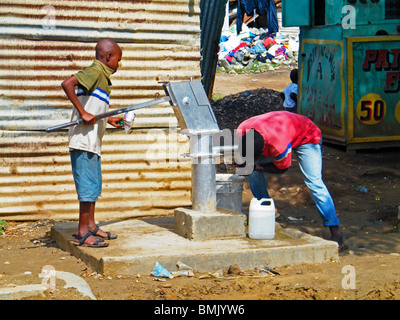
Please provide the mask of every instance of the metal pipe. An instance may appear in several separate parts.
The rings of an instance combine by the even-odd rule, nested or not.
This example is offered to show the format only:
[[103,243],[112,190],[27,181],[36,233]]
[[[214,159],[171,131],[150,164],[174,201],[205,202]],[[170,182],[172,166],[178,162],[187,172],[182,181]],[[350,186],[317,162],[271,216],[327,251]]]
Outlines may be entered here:
[[228,145],[226,146],[214,146],[213,148],[213,152],[216,153],[230,153],[239,150],[239,146],[237,145],[231,145],[233,146]]
[[[96,120],[97,120],[115,115],[124,113],[130,111],[155,105],[160,103],[169,101],[171,100],[169,96],[166,96],[161,98],[157,98],[153,100],[145,102],[139,104],[110,111],[102,114],[96,115]],[[83,119],[79,119],[74,121],[47,128],[46,131],[47,132],[55,131],[64,128],[72,126],[81,124],[84,122]]]
[[190,152],[192,159],[192,209],[195,210],[209,211],[214,212],[216,209],[216,170],[213,152],[212,135],[190,135]]

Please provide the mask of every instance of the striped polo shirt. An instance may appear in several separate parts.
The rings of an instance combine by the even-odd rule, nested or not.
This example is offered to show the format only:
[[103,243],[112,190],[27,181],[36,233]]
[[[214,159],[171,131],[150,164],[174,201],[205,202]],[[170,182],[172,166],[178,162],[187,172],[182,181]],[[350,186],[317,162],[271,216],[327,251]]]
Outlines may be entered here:
[[[79,85],[76,93],[80,102],[86,111],[94,115],[96,115],[108,112],[109,108],[110,87],[111,85],[109,78],[114,71],[96,59],[92,65],[73,75],[77,78]],[[80,124],[69,128],[69,148],[91,152],[101,156],[101,145],[107,124],[107,118],[97,120],[93,125]],[[70,121],[74,121],[80,118],[79,112],[74,107]]]

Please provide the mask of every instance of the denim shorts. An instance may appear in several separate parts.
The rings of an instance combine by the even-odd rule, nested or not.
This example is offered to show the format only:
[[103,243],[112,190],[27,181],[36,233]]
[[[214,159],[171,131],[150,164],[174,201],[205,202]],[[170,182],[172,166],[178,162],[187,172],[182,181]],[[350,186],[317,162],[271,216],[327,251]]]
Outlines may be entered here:
[[101,194],[102,188],[101,159],[98,155],[90,152],[79,150],[71,150],[70,154],[72,169],[72,173],[74,178],[76,190],[78,195],[78,200],[81,202],[96,202]]

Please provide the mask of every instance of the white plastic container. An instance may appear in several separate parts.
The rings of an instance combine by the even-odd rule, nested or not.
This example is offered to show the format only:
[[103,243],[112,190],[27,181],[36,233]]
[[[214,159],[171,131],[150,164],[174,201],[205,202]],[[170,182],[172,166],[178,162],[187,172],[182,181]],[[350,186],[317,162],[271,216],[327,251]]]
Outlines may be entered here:
[[273,239],[275,235],[275,207],[274,202],[272,198],[265,198],[260,200],[253,198],[250,203],[249,214],[249,218],[248,233],[250,238],[255,239]]

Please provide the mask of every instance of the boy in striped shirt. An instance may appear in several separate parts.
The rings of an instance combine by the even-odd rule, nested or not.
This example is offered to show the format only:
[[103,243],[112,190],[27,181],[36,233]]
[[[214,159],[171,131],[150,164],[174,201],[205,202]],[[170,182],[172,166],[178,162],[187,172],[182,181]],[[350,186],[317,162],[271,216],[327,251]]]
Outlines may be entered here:
[[84,123],[70,128],[68,136],[72,170],[79,202],[79,219],[78,230],[74,237],[74,244],[95,247],[105,247],[109,245],[102,239],[97,238],[115,239],[117,236],[101,230],[94,222],[95,204],[101,193],[102,186],[101,165],[101,142],[108,123],[115,127],[122,127],[123,125],[117,123],[124,118],[118,117],[112,117],[96,120],[94,116],[107,112],[109,108],[109,99],[111,83],[109,77],[117,71],[122,55],[122,51],[117,43],[109,39],[103,39],[96,44],[96,58],[92,65],[67,78],[62,84],[62,88],[74,107],[72,114],[71,121],[82,118]]

